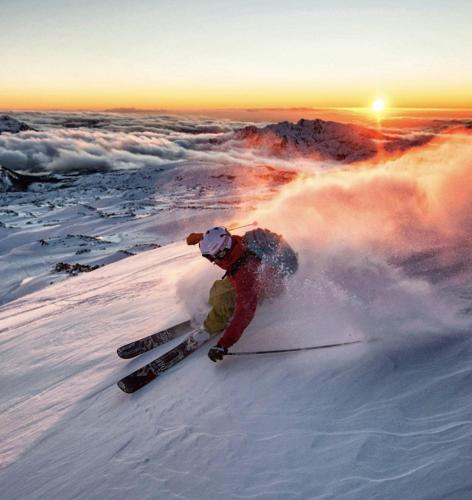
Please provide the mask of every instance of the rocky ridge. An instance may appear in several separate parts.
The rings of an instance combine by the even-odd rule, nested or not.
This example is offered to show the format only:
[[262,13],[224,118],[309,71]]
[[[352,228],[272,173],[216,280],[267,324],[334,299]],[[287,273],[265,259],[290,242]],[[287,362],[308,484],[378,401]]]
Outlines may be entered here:
[[377,154],[378,147],[376,141],[384,139],[383,134],[368,128],[350,124],[345,124],[317,119],[313,120],[300,119],[297,123],[284,122],[268,125],[262,128],[251,125],[239,130],[235,133],[234,138],[245,141],[249,147],[264,148],[272,156],[287,158],[299,156],[306,157],[315,157],[321,160],[332,160],[347,163],[369,159]]
[[22,131],[33,130],[30,126],[25,123],[15,119],[7,115],[0,115],[0,135],[2,132],[17,133]]

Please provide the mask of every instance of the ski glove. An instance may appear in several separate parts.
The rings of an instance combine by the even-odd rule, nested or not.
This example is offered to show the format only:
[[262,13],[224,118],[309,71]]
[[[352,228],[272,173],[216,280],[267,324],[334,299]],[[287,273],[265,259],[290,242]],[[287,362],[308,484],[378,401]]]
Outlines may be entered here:
[[187,236],[186,241],[187,245],[195,245],[199,243],[203,238],[203,233],[191,233]]
[[208,358],[214,362],[221,361],[226,354],[228,353],[228,349],[226,347],[222,347],[222,346],[217,345],[213,347],[208,351]]

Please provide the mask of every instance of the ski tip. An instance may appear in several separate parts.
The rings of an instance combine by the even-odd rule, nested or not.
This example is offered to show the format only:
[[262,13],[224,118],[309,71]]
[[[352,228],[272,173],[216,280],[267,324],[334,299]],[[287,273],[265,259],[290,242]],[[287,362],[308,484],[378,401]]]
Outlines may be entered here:
[[125,359],[131,359],[147,351],[140,349],[138,349],[134,346],[131,347],[127,345],[128,346],[122,346],[117,349],[117,354],[120,358]]
[[148,383],[156,378],[156,375],[152,374],[152,376],[146,378],[144,377],[136,377],[134,373],[117,382],[117,386],[124,392],[130,394],[135,392],[139,389],[143,387]]
[[121,381],[117,382],[117,386],[124,392],[129,394],[134,392],[134,390],[125,384],[123,380],[119,380]]
[[117,350],[117,354],[120,358],[125,359],[129,359],[133,356],[129,356],[127,352],[121,348],[118,348]]

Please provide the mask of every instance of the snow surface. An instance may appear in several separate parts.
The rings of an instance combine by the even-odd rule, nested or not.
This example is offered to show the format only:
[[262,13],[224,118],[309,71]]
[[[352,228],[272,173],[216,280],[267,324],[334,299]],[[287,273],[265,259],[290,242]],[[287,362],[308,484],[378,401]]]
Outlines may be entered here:
[[[193,293],[202,299],[212,279],[195,249],[176,243],[108,266],[25,297],[0,309],[2,367],[1,418],[2,497],[7,498],[305,498],[468,498],[470,491],[472,408],[470,397],[472,342],[461,335],[377,342],[323,351],[261,357],[228,358],[218,366],[208,361],[204,348],[133,396],[125,395],[114,385],[117,380],[164,351],[164,347],[128,363],[116,357],[115,348],[131,339],[186,319],[188,313],[178,291],[196,271],[202,279],[192,284]],[[316,313],[296,322],[286,309],[282,313],[272,304],[263,309],[238,345],[238,350],[276,346],[283,341],[288,345],[313,344],[355,338],[341,320],[332,318],[329,332]],[[309,328],[300,327],[308,320]]]
[[0,299],[0,305],[65,277],[53,271],[58,262],[102,265],[125,258],[158,245],[162,245],[182,238],[193,229],[215,223],[222,218],[228,219],[243,207],[271,196],[292,177],[264,166],[255,171],[249,171],[240,177],[237,167],[206,162],[182,162],[156,167],[78,176],[74,183],[61,187],[40,184],[24,193],[6,193],[0,200],[0,266],[4,267]]
[[[182,498],[194,499],[468,499],[472,497],[472,402],[469,395],[472,378],[472,287],[471,135],[463,130],[439,136],[397,159],[324,171],[314,163],[311,176],[305,163],[294,163],[291,177],[281,164],[244,166],[217,157],[77,176],[74,186],[39,185],[25,193],[2,193],[0,211],[0,261],[2,280],[0,315],[0,481],[3,499],[48,499]],[[116,347],[191,317],[198,323],[206,314],[208,289],[221,272],[199,256],[198,249],[183,244],[185,234],[215,224],[254,221],[284,234],[300,255],[300,268],[282,297],[262,305],[234,351],[310,346],[361,339],[363,343],[331,349],[279,355],[231,357],[215,365],[208,360],[205,347],[134,395],[123,394],[115,385],[118,380],[178,343],[178,339],[130,362],[117,358]],[[74,277],[52,271],[58,261],[108,265]]]

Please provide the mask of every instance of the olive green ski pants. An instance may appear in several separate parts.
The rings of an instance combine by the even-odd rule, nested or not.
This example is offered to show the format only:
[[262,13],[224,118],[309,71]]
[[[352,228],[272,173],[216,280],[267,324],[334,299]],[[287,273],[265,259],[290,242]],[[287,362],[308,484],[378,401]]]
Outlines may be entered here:
[[234,312],[236,301],[236,292],[234,287],[228,279],[216,280],[210,290],[209,297],[209,302],[211,309],[203,324],[204,328],[212,335],[216,335],[225,329],[228,323],[232,317]]

